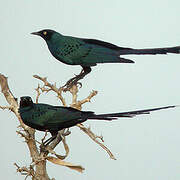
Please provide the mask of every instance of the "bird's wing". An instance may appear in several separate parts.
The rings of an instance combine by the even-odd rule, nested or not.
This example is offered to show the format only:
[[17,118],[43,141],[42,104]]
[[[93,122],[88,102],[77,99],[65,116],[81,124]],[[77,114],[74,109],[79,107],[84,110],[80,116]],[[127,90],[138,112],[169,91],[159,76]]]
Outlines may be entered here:
[[65,127],[70,127],[77,124],[79,118],[80,120],[81,118],[81,111],[76,110],[72,108],[63,107],[59,106],[53,106],[46,104],[34,104],[32,108],[31,107],[25,108],[20,108],[19,111],[22,119],[25,124],[35,129],[37,129],[43,131],[47,130],[52,131],[59,131],[57,130],[62,129]]
[[47,121],[53,117],[56,112],[56,110],[52,108],[52,106],[45,104],[34,104],[33,107],[22,108],[21,107],[19,111],[22,119],[25,124],[33,128],[40,130],[46,130],[45,125]]
[[80,65],[82,62],[82,58],[83,58],[88,55],[88,54],[91,49],[90,47],[86,47],[85,44],[86,43],[82,41],[78,38],[68,36],[64,36],[56,45],[57,47],[52,53],[55,57],[56,58],[63,62],[67,64],[74,65]]
[[118,46],[112,44],[97,40],[84,39],[66,36],[65,36],[61,43],[61,45],[59,45],[60,49],[58,51],[58,57],[56,56],[57,60],[58,58],[65,63],[73,65],[92,66],[96,65],[96,63],[133,63],[133,61],[124,58],[120,58],[119,55],[119,51],[116,51],[117,48],[118,50]]
[[59,106],[51,106],[41,118],[43,123],[43,126],[47,128],[49,130],[53,131],[60,130],[64,128],[67,128],[73,126],[77,124],[79,119],[81,119],[81,111],[76,110],[72,108],[65,107]]
[[79,39],[84,43],[85,43],[83,47],[82,48],[86,49],[88,48],[89,50],[85,56],[83,57],[82,61],[85,65],[89,63],[95,63],[93,64],[100,63],[134,63],[134,61],[127,59],[119,57],[119,50],[123,49],[127,49],[128,48],[119,47],[115,45],[104,41],[93,39]]
[[107,42],[99,40],[93,39],[89,39],[81,38],[81,40],[87,44],[95,45],[99,47],[107,48],[113,50],[130,49],[132,48],[120,47],[114,44]]
[[143,55],[148,54],[152,55],[161,54],[173,53],[180,54],[180,46],[170,47],[160,48],[156,48],[140,49],[136,49],[124,47],[120,47],[111,43],[102,41],[101,40],[91,39],[82,39],[82,41],[88,44],[95,45],[97,46],[106,48],[117,51],[119,55],[127,55],[132,54]]

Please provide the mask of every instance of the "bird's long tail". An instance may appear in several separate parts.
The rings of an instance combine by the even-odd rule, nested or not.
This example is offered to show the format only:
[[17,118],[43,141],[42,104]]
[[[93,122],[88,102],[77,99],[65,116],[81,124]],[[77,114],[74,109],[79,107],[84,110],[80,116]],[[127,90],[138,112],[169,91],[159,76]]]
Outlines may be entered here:
[[88,119],[92,119],[107,120],[111,120],[118,119],[118,117],[124,117],[131,118],[137,115],[146,114],[150,114],[150,112],[164,109],[173,108],[177,106],[164,106],[166,107],[162,107],[150,109],[140,110],[125,112],[118,113],[102,114],[97,115],[95,114],[90,114],[92,115],[88,117]]
[[119,55],[128,55],[132,54],[143,55],[149,55],[147,54],[151,55],[162,54],[173,53],[180,54],[180,46],[175,46],[177,47],[172,47],[160,48],[144,49],[139,49],[127,48],[119,47]]

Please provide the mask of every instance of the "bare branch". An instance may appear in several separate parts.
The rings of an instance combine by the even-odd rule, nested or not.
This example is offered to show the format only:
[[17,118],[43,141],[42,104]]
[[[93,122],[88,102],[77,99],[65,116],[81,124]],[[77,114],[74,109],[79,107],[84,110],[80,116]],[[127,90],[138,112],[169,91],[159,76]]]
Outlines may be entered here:
[[[77,85],[73,85],[71,89],[69,90],[72,95],[72,105],[77,103],[77,97],[78,89]],[[72,106],[71,105],[71,107],[72,107]],[[77,107],[77,109],[78,109],[78,108]]]
[[18,135],[19,134],[22,138],[23,136],[27,141],[28,139],[28,138],[27,134],[23,133],[19,131],[16,131]]
[[78,87],[79,86],[75,85],[69,90],[72,95],[72,102],[70,106],[79,110],[80,110],[82,109],[82,105],[85,103],[90,102],[91,99],[96,95],[97,95],[98,92],[93,90],[88,97],[80,101],[77,100]]
[[18,105],[16,100],[17,100],[13,95],[10,90],[8,85],[7,78],[8,77],[3,76],[5,75],[0,74],[0,81],[1,91],[4,95],[4,96],[9,104],[11,108],[11,109],[15,114],[17,113],[18,115]]
[[37,93],[36,99],[36,103],[38,103],[39,97],[41,95],[40,90],[40,85],[38,83],[38,87],[35,89]]
[[6,110],[4,109],[12,110],[12,107],[10,106],[0,106],[0,109]]
[[17,172],[21,173],[21,175],[25,175],[25,177],[26,175],[25,180],[28,178],[26,177],[32,176],[30,177],[34,177],[34,173],[35,175],[33,167],[31,166],[28,168],[24,166],[22,167],[18,166],[17,163],[14,163],[14,164],[17,168]]
[[82,124],[78,124],[77,126],[85,133],[95,142],[99,145],[107,152],[111,159],[117,160],[116,159],[112,153],[105,145],[98,141],[99,138],[103,143],[104,141],[102,136],[97,136],[89,129],[91,128],[87,128]]
[[49,89],[44,88],[44,90],[42,87],[42,91],[44,91],[48,92],[52,90],[53,91],[57,93],[58,97],[61,101],[64,107],[65,105],[66,107],[66,103],[65,100],[62,95],[63,90],[61,89],[63,88],[59,88],[59,90],[56,86],[56,84],[54,84],[54,85],[48,82],[46,77],[44,78],[41,77],[37,75],[33,75],[33,77],[40,80],[44,82],[44,86],[47,87],[49,87]]
[[97,95],[98,92],[93,90],[88,97],[78,102],[78,103],[82,105],[83,104],[87,102],[91,102],[90,101],[93,97]]
[[81,166],[79,165],[75,165],[71,163],[63,161],[61,159],[49,156],[45,158],[47,159],[47,160],[55,164],[56,164],[67,167],[71,169],[75,170],[82,173],[84,171],[82,170],[86,170]]

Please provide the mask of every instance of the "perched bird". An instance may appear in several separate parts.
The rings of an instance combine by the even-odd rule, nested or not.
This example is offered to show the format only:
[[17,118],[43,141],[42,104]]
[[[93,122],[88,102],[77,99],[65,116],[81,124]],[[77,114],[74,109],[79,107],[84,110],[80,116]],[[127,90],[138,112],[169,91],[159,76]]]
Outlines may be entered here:
[[134,61],[127,59],[121,57],[121,55],[128,55],[132,54],[139,55],[143,55],[148,54],[153,55],[160,54],[175,53],[180,54],[180,46],[163,48],[143,49],[137,49],[122,47],[106,42],[94,39],[87,39],[68,36],[65,36],[53,30],[46,29],[38,32],[34,32],[30,34],[41,36],[45,40],[52,55],[58,60],[66,64],[71,65],[79,65],[83,68],[80,74],[73,78],[68,81],[66,85],[74,84],[91,72],[91,66],[95,66],[99,63],[134,63]]
[[131,118],[137,115],[144,114],[148,114],[152,111],[155,111],[163,109],[173,108],[176,106],[169,106],[157,108],[141,110],[125,112],[117,113],[100,114],[98,115],[91,111],[80,111],[76,109],[69,107],[58,106],[54,106],[46,104],[40,104],[42,103],[37,104],[33,103],[32,99],[28,96],[23,96],[25,97],[21,97],[20,102],[19,112],[23,122],[28,126],[38,130],[41,131],[48,131],[51,133],[52,137],[45,141],[44,144],[48,145],[51,142],[56,138],[58,131],[67,128],[74,126],[87,120],[93,120],[91,119],[101,120],[107,120],[109,121],[114,120],[120,117],[129,118]]

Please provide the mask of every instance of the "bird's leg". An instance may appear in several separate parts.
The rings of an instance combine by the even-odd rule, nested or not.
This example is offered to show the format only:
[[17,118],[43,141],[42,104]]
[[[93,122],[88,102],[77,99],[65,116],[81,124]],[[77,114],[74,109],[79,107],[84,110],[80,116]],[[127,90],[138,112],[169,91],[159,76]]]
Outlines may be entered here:
[[[67,86],[67,87],[70,86],[71,84],[74,85],[75,83],[72,82],[75,82],[76,79],[76,82],[81,79],[84,78],[85,75],[84,75],[85,71],[84,68],[81,70],[80,74],[77,75],[75,75],[76,76],[67,81],[67,83],[63,87],[66,87]],[[77,80],[77,79],[79,79]],[[82,76],[83,76],[83,77]],[[81,78],[82,77],[82,78]]]
[[[67,82],[63,87],[64,91],[65,91],[69,90],[72,86],[78,84],[78,81],[82,79],[88,74],[91,72],[91,67],[83,67],[83,68],[80,73],[81,74],[79,74],[67,81]],[[80,85],[82,84],[80,83],[79,83]]]
[[46,146],[50,144],[56,137],[56,135],[54,135],[48,139],[42,143],[44,144],[42,145]]
[[53,136],[51,137],[45,141],[40,145],[40,151],[43,152],[47,151],[46,148],[49,143],[53,141],[56,137],[57,136]]
[[[71,134],[71,131],[69,129],[68,127],[67,130],[66,128],[62,134],[62,136],[67,136]],[[65,132],[65,130],[66,130],[66,131]]]
[[56,140],[57,134],[58,133],[50,133],[53,135],[45,141],[43,142],[42,143],[40,146],[41,151],[45,151],[46,146],[50,144],[55,138]]

